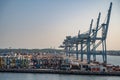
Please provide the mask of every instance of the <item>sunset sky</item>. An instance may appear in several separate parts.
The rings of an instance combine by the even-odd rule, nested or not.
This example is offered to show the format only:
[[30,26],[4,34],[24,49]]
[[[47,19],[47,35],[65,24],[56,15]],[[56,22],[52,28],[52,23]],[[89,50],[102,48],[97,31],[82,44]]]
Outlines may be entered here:
[[77,35],[77,34],[80,29],[81,33],[87,31],[89,28],[90,23],[91,19],[94,19],[94,25],[96,24],[96,20],[99,12],[101,12],[101,23],[103,22],[107,14],[108,9],[111,1],[112,2],[113,2],[112,12],[111,13],[111,17],[107,38],[107,49],[110,50],[120,50],[120,0],[0,0],[0,48],[10,48],[8,47],[17,48],[27,48],[31,49],[36,48],[40,49],[43,48],[48,48],[52,47],[57,49],[59,45],[61,45],[66,36],[70,35],[73,36]]

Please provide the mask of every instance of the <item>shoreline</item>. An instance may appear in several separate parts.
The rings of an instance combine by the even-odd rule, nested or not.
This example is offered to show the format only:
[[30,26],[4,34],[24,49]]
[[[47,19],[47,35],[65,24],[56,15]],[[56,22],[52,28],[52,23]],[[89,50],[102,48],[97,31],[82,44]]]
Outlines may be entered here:
[[46,69],[0,69],[0,73],[2,73],[3,71],[3,73],[7,72],[12,73],[37,73],[50,74],[64,74],[77,75],[92,75],[105,76],[120,76],[120,72],[85,72],[77,70],[60,70]]

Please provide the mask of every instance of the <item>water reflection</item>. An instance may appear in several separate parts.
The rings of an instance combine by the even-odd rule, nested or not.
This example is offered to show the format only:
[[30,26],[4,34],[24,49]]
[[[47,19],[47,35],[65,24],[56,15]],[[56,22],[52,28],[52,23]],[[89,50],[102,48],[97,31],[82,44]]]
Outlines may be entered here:
[[120,78],[120,77],[116,76],[94,76],[92,75],[93,76],[89,75],[66,75],[52,74],[42,74],[38,73],[34,74],[30,73],[0,73],[0,80],[119,80]]

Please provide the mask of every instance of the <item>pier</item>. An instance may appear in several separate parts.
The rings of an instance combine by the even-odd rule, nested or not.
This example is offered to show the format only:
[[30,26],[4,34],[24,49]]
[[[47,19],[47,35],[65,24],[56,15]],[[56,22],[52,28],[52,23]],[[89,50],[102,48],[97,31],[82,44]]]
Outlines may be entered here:
[[77,75],[93,75],[106,76],[120,76],[120,72],[89,72],[85,71],[73,70],[59,70],[45,69],[0,69],[0,72],[4,72],[17,73],[38,73],[43,74],[41,73],[46,74],[65,74],[68,75],[66,74]]

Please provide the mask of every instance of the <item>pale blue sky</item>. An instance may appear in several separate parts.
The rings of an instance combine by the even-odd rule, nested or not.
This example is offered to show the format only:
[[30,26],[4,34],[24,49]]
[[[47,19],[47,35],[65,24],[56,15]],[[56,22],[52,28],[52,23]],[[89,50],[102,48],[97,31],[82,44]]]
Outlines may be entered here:
[[113,2],[113,6],[112,11],[110,23],[108,34],[107,43],[107,48],[110,50],[120,50],[120,8],[120,1],[118,0],[0,0],[0,48],[6,48],[10,47],[15,48],[46,48],[53,47],[57,48],[63,41],[65,37],[65,36],[69,35],[73,36],[77,34],[80,29],[82,33],[88,30],[89,28],[90,20],[93,18],[95,22],[99,12],[103,13],[102,14],[102,18],[101,22],[105,17],[107,13],[107,11],[109,7],[110,2]]

